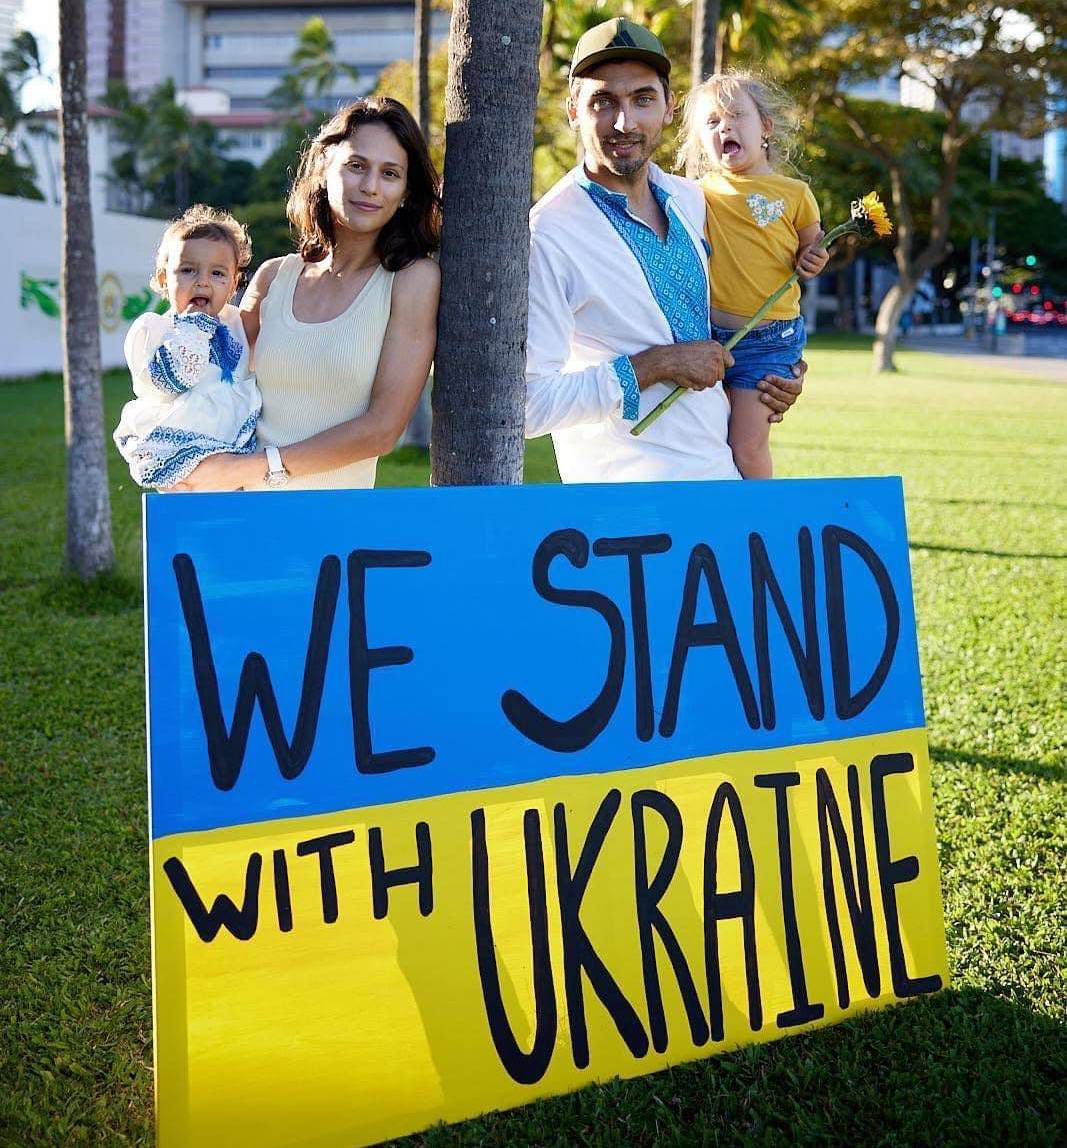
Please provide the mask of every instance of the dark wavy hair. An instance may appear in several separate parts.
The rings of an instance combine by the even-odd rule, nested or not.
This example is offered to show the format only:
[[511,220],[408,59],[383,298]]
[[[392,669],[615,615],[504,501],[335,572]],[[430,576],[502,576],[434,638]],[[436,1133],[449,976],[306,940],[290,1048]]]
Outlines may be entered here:
[[358,127],[379,122],[389,129],[406,152],[408,162],[406,199],[378,236],[376,248],[386,270],[396,271],[436,251],[440,245],[441,219],[441,181],[418,125],[404,105],[388,96],[360,98],[339,110],[305,145],[286,206],[287,214],[299,237],[299,253],[306,263],[324,260],[335,244],[334,222],[325,187],[325,156],[330,147],[347,139]]

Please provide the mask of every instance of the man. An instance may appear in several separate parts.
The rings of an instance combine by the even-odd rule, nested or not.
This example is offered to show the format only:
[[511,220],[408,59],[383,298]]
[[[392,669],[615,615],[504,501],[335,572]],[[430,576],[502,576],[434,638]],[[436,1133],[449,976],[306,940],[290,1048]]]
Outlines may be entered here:
[[[642,27],[621,17],[598,25],[580,37],[572,59],[568,116],[581,138],[585,162],[566,175],[532,209],[526,419],[528,438],[551,432],[563,482],[739,478],[727,440],[729,401],[720,383],[732,357],[710,338],[703,192],[696,183],[662,172],[651,160],[665,126],[673,120],[675,101],[669,85],[670,63],[658,38]],[[802,383],[768,376],[759,385],[774,422],[794,402]],[[691,391],[639,436],[629,434],[635,423],[665,397],[676,383]]]

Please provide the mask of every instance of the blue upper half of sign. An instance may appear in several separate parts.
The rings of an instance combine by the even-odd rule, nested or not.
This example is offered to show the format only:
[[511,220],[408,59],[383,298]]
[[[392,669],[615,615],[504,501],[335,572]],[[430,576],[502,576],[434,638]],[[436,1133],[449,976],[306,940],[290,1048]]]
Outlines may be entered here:
[[504,786],[554,776],[604,772],[708,755],[862,736],[924,725],[901,483],[889,478],[154,496],[145,503],[152,836]]

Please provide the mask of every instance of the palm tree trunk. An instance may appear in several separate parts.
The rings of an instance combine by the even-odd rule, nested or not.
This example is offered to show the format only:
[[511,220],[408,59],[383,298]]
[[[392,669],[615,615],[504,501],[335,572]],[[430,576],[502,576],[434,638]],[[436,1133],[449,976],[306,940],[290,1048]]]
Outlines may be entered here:
[[720,0],[695,0],[693,7],[692,26],[691,87],[695,87],[716,70],[718,47],[718,27],[720,20]]
[[60,123],[63,193],[62,319],[64,361],[65,430],[67,450],[67,564],[83,581],[111,569],[114,558],[103,422],[98,303],[90,194],[91,178],[88,155],[85,0],[59,0],[61,102]]
[[416,116],[422,133],[428,140],[430,123],[430,110],[429,59],[432,7],[430,0],[415,0],[414,25],[414,101]]
[[[429,141],[431,109],[429,73],[429,60],[432,6],[430,0],[415,0],[414,25],[414,53],[413,66],[415,111],[423,136]],[[424,388],[406,429],[403,440],[405,444],[426,448],[430,442],[432,420],[429,384]]]
[[433,394],[432,482],[436,485],[515,484],[522,482],[529,239],[528,222],[542,8],[541,0],[518,0],[506,5],[494,0],[456,0],[452,12],[446,109],[445,209],[441,261],[443,282]]

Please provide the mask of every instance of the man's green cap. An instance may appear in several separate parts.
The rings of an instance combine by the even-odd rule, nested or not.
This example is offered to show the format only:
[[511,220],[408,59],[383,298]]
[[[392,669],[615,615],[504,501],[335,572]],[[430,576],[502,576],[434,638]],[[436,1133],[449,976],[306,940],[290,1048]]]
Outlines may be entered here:
[[624,18],[616,18],[604,22],[590,29],[581,36],[575,47],[570,70],[571,78],[583,75],[600,64],[621,60],[635,60],[648,64],[664,77],[670,76],[671,63],[659,39],[649,30],[634,22]]

